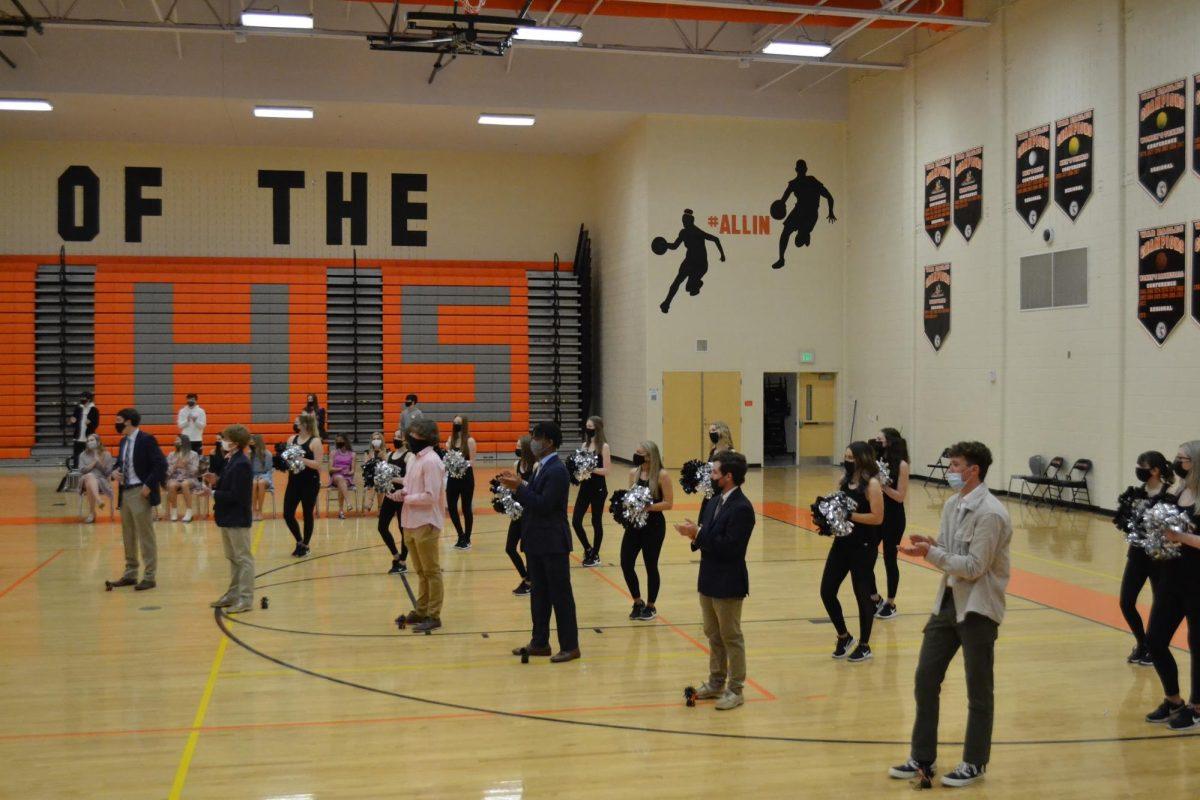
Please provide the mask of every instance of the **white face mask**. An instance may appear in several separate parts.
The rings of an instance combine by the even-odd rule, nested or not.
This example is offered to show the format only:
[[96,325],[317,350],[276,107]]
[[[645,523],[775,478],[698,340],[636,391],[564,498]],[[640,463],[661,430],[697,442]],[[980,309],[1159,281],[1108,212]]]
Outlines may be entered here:
[[372,439],[371,443],[373,447],[378,448],[382,447],[383,443],[382,440],[377,438],[378,439]]
[[87,448],[90,450],[94,450],[98,449],[98,442],[95,440],[87,440]]
[[221,445],[225,453],[230,453],[236,449],[234,442],[230,441],[222,441]]
[[946,479],[951,489],[955,491],[960,491],[965,485],[965,480],[961,473],[953,472],[946,472]]

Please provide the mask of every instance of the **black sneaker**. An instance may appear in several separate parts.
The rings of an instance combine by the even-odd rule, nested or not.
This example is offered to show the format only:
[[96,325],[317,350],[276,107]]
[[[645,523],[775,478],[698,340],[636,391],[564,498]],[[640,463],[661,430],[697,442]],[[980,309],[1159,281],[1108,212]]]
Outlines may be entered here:
[[932,778],[935,774],[935,762],[923,763],[911,758],[902,764],[890,767],[889,770],[889,776],[896,779],[909,780],[917,778],[922,773],[928,778]]
[[303,546],[301,542],[297,542],[295,547],[291,554],[291,555],[295,557],[299,557],[303,555]]
[[310,546],[306,544],[300,544],[297,549],[297,556],[303,557],[309,554],[311,550]]
[[987,766],[977,766],[963,761],[951,772],[944,775],[941,780],[943,785],[953,787],[962,787],[970,785],[982,779]]
[[1146,666],[1153,667],[1154,663],[1153,658],[1148,650],[1149,649],[1144,649],[1137,663],[1140,666]]
[[655,606],[643,606],[639,614],[636,618],[639,621],[653,621],[657,616],[657,612]]
[[635,620],[639,619],[643,609],[645,608],[645,603],[640,600],[633,602],[632,610],[629,615],[629,620]]
[[406,564],[402,561],[394,560],[392,565],[387,574],[403,574],[407,573],[407,569]]
[[1143,657],[1148,657],[1148,653],[1146,653],[1145,648],[1141,645],[1135,645],[1127,658],[1127,663],[1132,664],[1138,664]]
[[854,645],[856,641],[852,635],[848,634],[844,637],[839,637],[837,641],[835,649],[832,654],[832,658],[837,659],[841,659],[846,657]]
[[464,538],[460,538],[454,546],[454,549],[461,551],[466,551],[471,549],[471,544],[470,540]]
[[894,619],[897,615],[897,608],[894,604],[883,601],[879,606],[874,615],[877,619],[885,620]]
[[596,567],[601,566],[602,563],[598,555],[595,551],[588,551],[585,555],[582,565],[585,567]]
[[1169,729],[1173,731],[1181,731],[1200,726],[1200,712],[1197,712],[1195,708],[1188,706],[1181,710],[1171,718],[1168,724]]
[[1145,720],[1150,723],[1163,723],[1167,722],[1178,712],[1184,708],[1184,703],[1173,704],[1169,700],[1165,700],[1153,711],[1146,715]]
[[847,660],[851,663],[859,663],[872,658],[872,653],[869,645],[863,644],[859,644],[849,656]]
[[531,592],[531,587],[528,581],[523,580],[512,592],[513,595],[520,596],[528,596]]

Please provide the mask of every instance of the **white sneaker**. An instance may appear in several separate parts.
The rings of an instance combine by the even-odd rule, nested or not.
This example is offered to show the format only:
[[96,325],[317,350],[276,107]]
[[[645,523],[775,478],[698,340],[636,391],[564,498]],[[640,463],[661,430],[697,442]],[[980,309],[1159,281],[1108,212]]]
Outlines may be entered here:
[[695,698],[700,700],[715,699],[721,698],[725,693],[724,685],[714,685],[706,682],[696,688]]
[[169,516],[170,521],[174,522],[178,520],[177,512],[175,509],[171,509]]
[[193,518],[193,513],[190,508],[185,514],[181,521],[184,523],[189,523]]
[[715,703],[715,710],[731,710],[744,704],[744,696],[740,693],[727,690]]
[[95,515],[89,515],[82,521],[86,524],[94,523],[95,519]]

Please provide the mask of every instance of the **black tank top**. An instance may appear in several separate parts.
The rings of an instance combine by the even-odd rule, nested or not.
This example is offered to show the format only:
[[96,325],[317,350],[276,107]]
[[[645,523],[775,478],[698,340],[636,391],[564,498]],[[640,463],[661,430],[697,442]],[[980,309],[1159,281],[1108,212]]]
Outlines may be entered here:
[[[840,541],[848,541],[860,544],[878,544],[880,537],[880,526],[871,525],[855,522],[853,530],[849,536],[840,537]],[[853,489],[848,486],[843,489],[844,493],[853,499],[856,505],[854,513],[862,514],[870,513],[870,503],[865,491],[865,487],[861,486]]]
[[[1163,561],[1162,575],[1178,589],[1182,589],[1189,593],[1200,593],[1200,550],[1185,544],[1180,544],[1180,557]],[[1184,505],[1179,504],[1177,495],[1167,497],[1163,502],[1171,503],[1185,512],[1191,517],[1195,514],[1196,504]]]
[[[648,479],[640,478],[636,481],[636,485],[651,489],[651,500],[653,504],[662,501],[654,497],[654,493],[650,486]],[[660,519],[666,520],[663,511],[653,511],[648,514],[649,520],[656,522]]]
[[[302,480],[314,480],[319,481],[319,471],[312,468],[306,465],[304,469],[293,477]],[[315,460],[315,454],[311,447],[312,437],[304,442],[300,442],[297,437],[293,443],[302,449],[306,459]]]
[[464,460],[468,461],[468,467],[462,478],[449,477],[449,480],[464,480],[466,477],[466,473],[473,473],[473,464],[470,463],[469,452],[469,444],[466,446],[450,446],[448,449],[459,453],[463,456]]
[[406,453],[398,450],[394,450],[387,455],[387,462],[398,469],[401,477],[405,477],[407,468],[406,459]]

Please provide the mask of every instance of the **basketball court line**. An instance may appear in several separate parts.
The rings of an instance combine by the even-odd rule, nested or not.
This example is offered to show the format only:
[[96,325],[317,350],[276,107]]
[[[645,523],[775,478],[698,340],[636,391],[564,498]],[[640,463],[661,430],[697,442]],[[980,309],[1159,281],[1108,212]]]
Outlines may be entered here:
[[53,561],[65,551],[63,548],[59,548],[49,557],[2,590],[0,590],[0,598],[4,597]]

